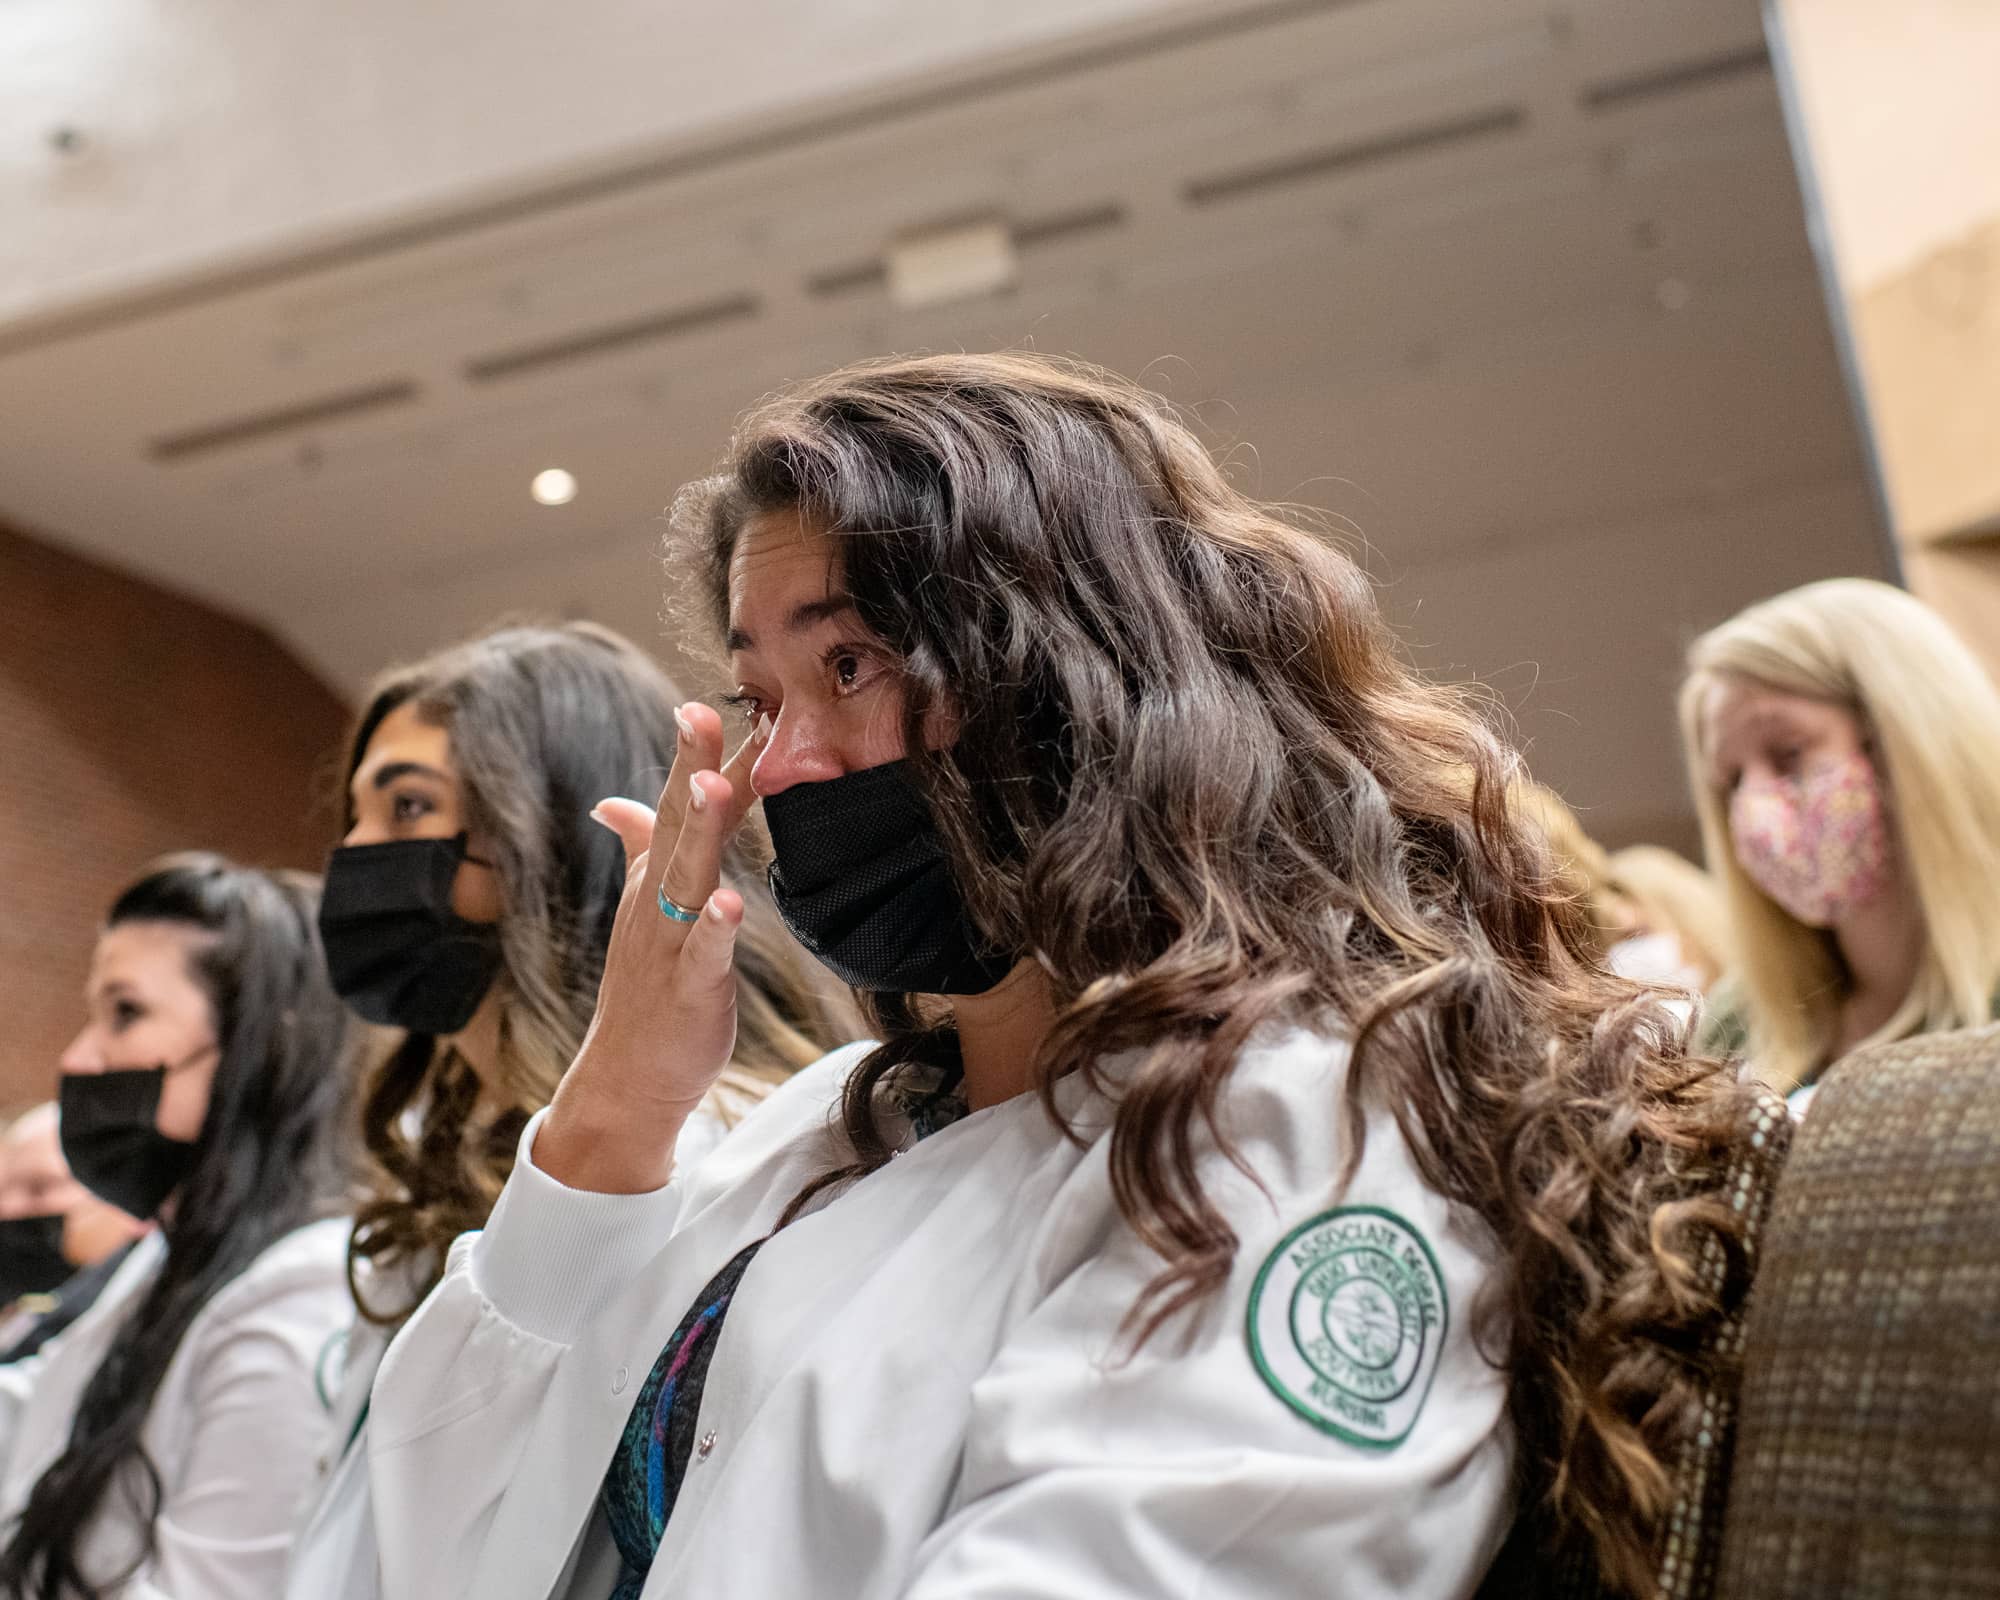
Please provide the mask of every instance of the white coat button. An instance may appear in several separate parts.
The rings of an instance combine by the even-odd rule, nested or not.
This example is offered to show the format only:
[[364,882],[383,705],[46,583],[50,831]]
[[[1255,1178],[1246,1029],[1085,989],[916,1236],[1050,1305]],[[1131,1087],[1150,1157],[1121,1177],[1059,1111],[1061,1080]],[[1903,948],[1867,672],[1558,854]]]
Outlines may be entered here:
[[697,1447],[697,1454],[700,1459],[705,1460],[710,1456],[717,1442],[717,1434],[713,1431],[708,1431],[700,1440]]
[[613,1394],[622,1394],[627,1384],[629,1375],[627,1367],[621,1365],[616,1371],[612,1378],[611,1389]]

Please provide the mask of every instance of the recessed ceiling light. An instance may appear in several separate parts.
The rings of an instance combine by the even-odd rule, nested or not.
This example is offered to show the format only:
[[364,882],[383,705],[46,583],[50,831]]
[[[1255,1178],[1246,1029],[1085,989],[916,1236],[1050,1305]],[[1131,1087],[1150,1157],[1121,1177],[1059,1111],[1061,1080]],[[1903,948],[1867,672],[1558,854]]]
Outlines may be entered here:
[[575,499],[578,487],[575,476],[565,469],[553,467],[537,472],[531,483],[531,494],[536,501],[547,506],[561,506]]

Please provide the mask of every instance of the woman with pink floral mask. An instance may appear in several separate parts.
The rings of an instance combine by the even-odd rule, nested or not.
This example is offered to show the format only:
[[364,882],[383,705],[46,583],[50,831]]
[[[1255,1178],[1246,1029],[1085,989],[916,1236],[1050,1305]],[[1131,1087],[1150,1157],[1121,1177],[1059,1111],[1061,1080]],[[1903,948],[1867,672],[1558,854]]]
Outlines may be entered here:
[[1740,962],[1733,993],[1709,1019],[1709,1044],[1746,1050],[1758,1074],[1787,1091],[1808,1091],[1826,1067],[1857,1046],[1986,1022],[2000,995],[2000,692],[1965,645],[1922,602],[1884,583],[1842,578],[1811,584],[1752,607],[1695,641],[1680,699],[1683,736],[1711,868],[1726,885]]

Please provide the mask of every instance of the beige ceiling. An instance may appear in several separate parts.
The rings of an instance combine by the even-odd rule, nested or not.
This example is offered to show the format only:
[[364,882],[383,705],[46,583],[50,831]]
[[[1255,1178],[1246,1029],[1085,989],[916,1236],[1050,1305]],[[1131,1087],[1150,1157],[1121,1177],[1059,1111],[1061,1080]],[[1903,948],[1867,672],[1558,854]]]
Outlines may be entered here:
[[898,88],[946,89],[965,75],[1173,11],[1173,0],[729,0],[725,6],[669,0],[344,0],[335,8],[300,0],[174,0],[9,0],[0,10],[0,218],[33,216],[33,227],[0,227],[0,319],[36,318],[198,278],[219,263],[283,265],[310,247],[337,247],[392,219],[402,223],[518,198],[525,183],[587,183],[658,152],[766,132],[810,102],[815,116],[858,107]]
[[[783,380],[883,350],[1020,345],[1079,354],[1151,380],[1198,415],[1256,492],[1332,514],[1426,665],[1493,683],[1516,714],[1537,766],[1610,839],[1690,835],[1667,702],[1685,638],[1760,593],[1828,572],[1879,572],[1882,549],[1826,324],[1753,1],[1295,0],[1295,4],[1090,7],[1088,38],[1011,37],[999,54],[783,107],[558,175],[522,164],[516,180],[299,237],[118,292],[0,322],[0,515],[263,620],[340,685],[510,609],[588,614],[664,645],[658,513],[723,446],[732,414]],[[924,312],[892,307],[879,272],[884,244],[906,229],[984,212],[1013,226],[1023,273],[1005,296]],[[576,473],[582,493],[566,508],[534,505],[527,482],[550,464]]]

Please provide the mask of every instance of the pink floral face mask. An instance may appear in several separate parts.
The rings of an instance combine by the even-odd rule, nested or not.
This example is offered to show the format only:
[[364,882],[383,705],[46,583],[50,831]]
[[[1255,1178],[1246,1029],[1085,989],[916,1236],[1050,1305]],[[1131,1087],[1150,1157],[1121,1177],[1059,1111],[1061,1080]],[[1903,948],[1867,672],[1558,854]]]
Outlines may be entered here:
[[1825,929],[1874,898],[1886,883],[1890,857],[1889,829],[1877,773],[1867,756],[1858,752],[1791,779],[1761,778],[1743,781],[1730,799],[1729,819],[1733,848],[1743,871],[1775,902],[1805,926]]

